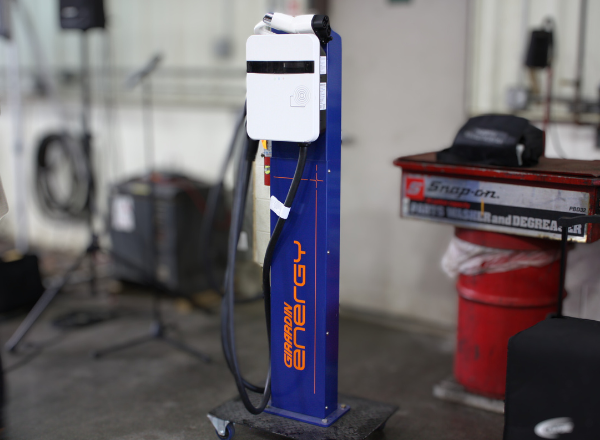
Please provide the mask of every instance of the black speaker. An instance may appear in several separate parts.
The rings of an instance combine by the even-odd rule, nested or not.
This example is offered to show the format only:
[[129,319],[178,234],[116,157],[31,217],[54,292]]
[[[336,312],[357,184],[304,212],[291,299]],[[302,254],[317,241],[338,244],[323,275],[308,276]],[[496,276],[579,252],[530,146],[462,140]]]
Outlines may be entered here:
[[11,0],[0,0],[0,36],[8,39],[11,37],[10,15],[10,11],[9,4]]
[[59,9],[60,25],[62,29],[72,29],[87,30],[93,28],[105,28],[105,17],[103,0],[60,0]]
[[551,66],[553,54],[553,48],[554,44],[553,39],[553,33],[554,32],[542,29],[540,30],[533,30],[531,33],[530,41],[527,52],[525,61],[525,65],[530,68],[546,68]]

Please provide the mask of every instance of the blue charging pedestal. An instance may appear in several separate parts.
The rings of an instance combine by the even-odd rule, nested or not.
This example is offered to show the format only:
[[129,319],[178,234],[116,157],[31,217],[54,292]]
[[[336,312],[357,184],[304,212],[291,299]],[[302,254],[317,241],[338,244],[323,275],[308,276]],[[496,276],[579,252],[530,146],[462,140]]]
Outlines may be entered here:
[[[326,130],[308,148],[305,169],[295,200],[273,256],[271,274],[272,296],[271,345],[272,401],[268,412],[322,426],[329,426],[350,409],[338,405],[338,357],[340,222],[341,126],[341,38],[335,33],[326,48],[327,68]],[[273,142],[271,162],[271,195],[283,201],[289,189],[296,166],[299,148],[296,143]],[[273,231],[278,218],[276,214],[271,211],[271,227]]]
[[[271,394],[271,401],[264,413],[255,416],[247,412],[240,401],[235,399],[209,412],[209,418],[222,438],[227,438],[227,426],[235,423],[296,439],[330,439],[361,440],[382,427],[398,407],[347,396],[338,396],[339,278],[340,242],[341,116],[342,74],[342,43],[339,35],[332,31],[332,40],[325,46],[327,70],[326,129],[308,148],[307,161],[294,203],[274,253],[271,271]],[[279,200],[284,200],[289,189],[298,159],[298,144],[273,141],[271,164],[271,194]],[[271,218],[272,231],[278,218],[272,211]]]

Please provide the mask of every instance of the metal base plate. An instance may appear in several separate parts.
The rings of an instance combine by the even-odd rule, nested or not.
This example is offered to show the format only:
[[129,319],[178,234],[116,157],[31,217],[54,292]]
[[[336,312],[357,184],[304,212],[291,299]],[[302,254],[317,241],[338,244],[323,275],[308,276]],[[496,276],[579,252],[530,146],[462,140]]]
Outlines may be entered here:
[[335,423],[338,419],[348,412],[352,408],[346,404],[338,404],[338,408],[336,410],[329,414],[327,418],[321,419],[317,417],[308,416],[303,414],[285,410],[270,406],[265,409],[265,412],[271,414],[297,420],[301,422],[308,423],[323,427],[328,427]]
[[504,401],[483,396],[472,393],[468,391],[453,378],[448,378],[433,386],[433,395],[439,399],[457,403],[500,414],[504,414]]
[[296,440],[363,440],[376,430],[381,429],[392,414],[398,410],[397,406],[344,395],[339,395],[338,403],[352,408],[332,425],[328,427],[322,427],[275,415],[264,413],[257,415],[253,415],[248,412],[238,398],[229,401],[214,409],[210,412],[211,416],[234,423]]

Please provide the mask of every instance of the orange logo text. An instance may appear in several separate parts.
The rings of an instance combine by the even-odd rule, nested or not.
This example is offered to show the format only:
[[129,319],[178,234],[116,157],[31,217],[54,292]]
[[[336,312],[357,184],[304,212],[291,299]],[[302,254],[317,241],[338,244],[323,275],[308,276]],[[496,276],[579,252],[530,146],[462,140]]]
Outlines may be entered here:
[[306,314],[305,305],[305,300],[301,300],[301,288],[306,284],[306,266],[300,264],[302,257],[306,252],[302,250],[300,242],[294,241],[298,248],[298,256],[294,261],[293,269],[294,283],[293,287],[294,295],[294,303],[293,307],[284,301],[284,359],[285,365],[289,368],[293,367],[297,370],[304,370],[305,366],[305,346],[300,343],[303,337],[302,335],[305,331]]

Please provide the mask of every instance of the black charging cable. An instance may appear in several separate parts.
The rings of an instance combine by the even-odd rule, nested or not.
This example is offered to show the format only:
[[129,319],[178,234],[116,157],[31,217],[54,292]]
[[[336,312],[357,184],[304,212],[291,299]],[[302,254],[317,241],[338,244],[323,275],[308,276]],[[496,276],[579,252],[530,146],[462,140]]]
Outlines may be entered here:
[[[234,287],[235,267],[237,247],[242,226],[253,159],[258,148],[258,142],[250,139],[246,136],[246,141],[244,150],[240,157],[234,193],[234,198],[228,245],[228,258],[225,279],[225,288],[221,311],[222,317],[221,323],[222,339],[222,348],[230,371],[235,375],[236,364],[235,355],[235,342],[233,321],[234,317],[234,309],[235,298]],[[239,374],[243,387],[257,393],[263,393],[264,389],[248,382]],[[233,342],[230,336],[233,335]]]
[[[271,312],[270,305],[271,292],[270,271],[274,252],[284,226],[286,219],[279,216],[267,247],[264,258],[262,283],[263,285],[263,293],[265,297],[265,311],[268,316],[268,329],[269,347],[271,338],[270,329],[270,316]],[[287,208],[291,208],[301,181],[302,175],[305,167],[307,156],[308,144],[303,143],[299,145],[299,156],[296,168],[291,185],[283,205]]]
[[[252,167],[258,148],[258,141],[247,138],[244,154],[240,155],[240,161],[236,183],[229,240],[229,246],[227,270],[225,280],[225,296],[222,303],[222,320],[221,325],[223,350],[227,364],[234,377],[241,400],[248,411],[253,414],[259,414],[264,411],[271,397],[271,372],[269,367],[265,387],[252,384],[243,378],[236,353],[234,317],[234,291],[235,257],[242,225]],[[263,286],[265,314],[270,358],[271,336],[271,296],[270,273],[273,255],[286,220],[279,217],[266,250],[263,268]],[[299,156],[296,169],[284,205],[287,209],[292,207],[302,176],[306,164],[308,144],[299,144]],[[256,407],[249,398],[248,391],[264,395]]]

